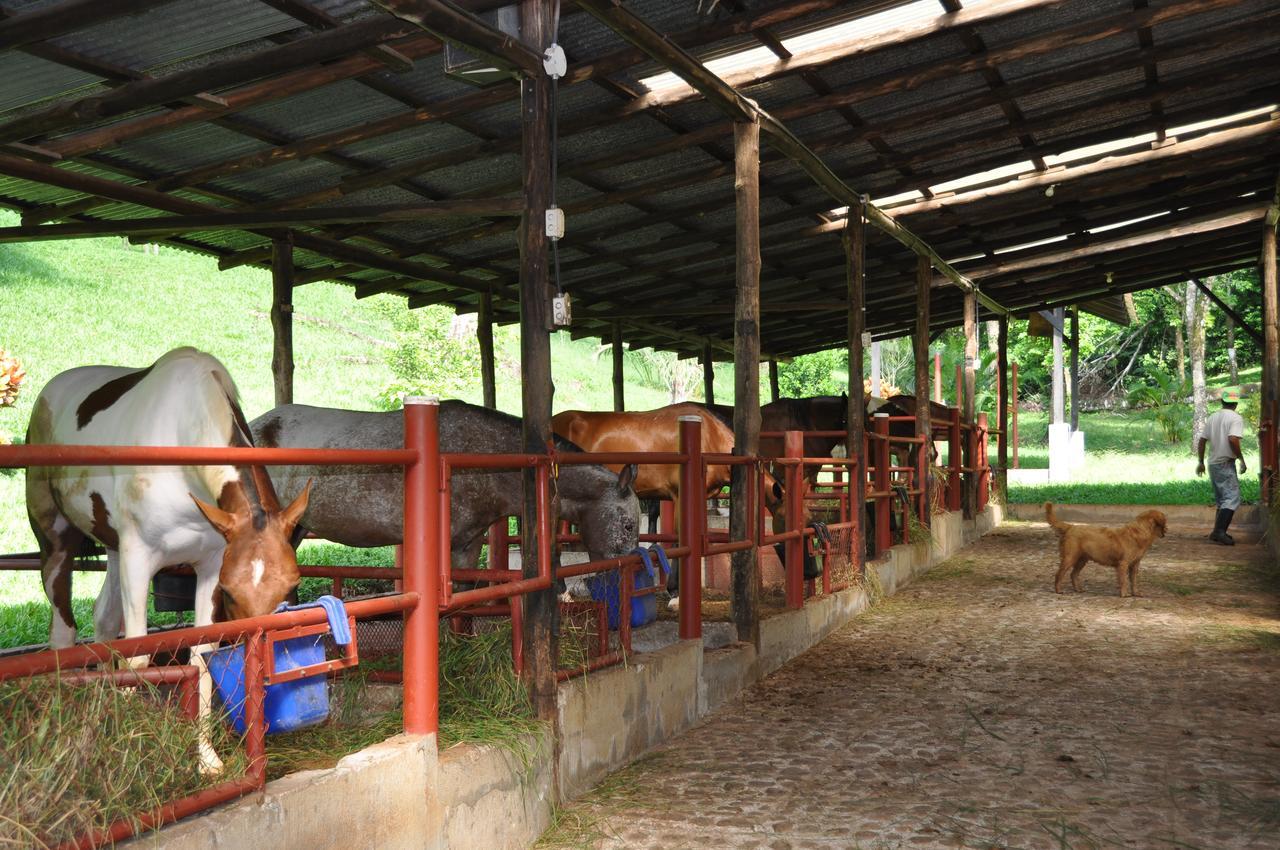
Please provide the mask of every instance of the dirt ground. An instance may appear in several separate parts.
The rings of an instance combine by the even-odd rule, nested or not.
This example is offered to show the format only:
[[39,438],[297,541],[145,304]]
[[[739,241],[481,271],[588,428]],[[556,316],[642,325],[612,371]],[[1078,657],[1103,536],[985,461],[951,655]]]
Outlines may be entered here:
[[563,811],[543,847],[857,849],[909,848],[1280,848],[1280,598],[1273,565],[1258,545],[1221,548],[1201,539],[1172,535],[1156,542],[1143,567],[1141,598],[1117,599],[1114,572],[1094,565],[1085,569],[1086,592],[1053,594],[1056,541],[1043,523],[1008,523],[822,642],[686,734],[611,778],[588,797]]

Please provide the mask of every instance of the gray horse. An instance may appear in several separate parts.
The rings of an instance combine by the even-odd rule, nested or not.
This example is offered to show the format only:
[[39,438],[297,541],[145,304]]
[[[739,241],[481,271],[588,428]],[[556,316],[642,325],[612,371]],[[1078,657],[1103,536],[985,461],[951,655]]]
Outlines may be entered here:
[[[270,475],[282,500],[301,492],[309,478],[315,481],[300,526],[330,541],[358,547],[398,544],[403,540],[403,471],[400,467],[350,466],[269,466]],[[578,525],[591,559],[614,558],[637,547],[639,503],[633,489],[636,467],[632,464],[616,474],[599,465],[561,465],[556,483],[562,517]],[[294,404],[277,407],[249,423],[258,447],[308,448],[387,449],[404,447],[402,412],[361,412]],[[453,568],[475,568],[485,531],[495,521],[522,511],[522,480],[520,470],[459,470],[453,471],[451,544]],[[441,453],[517,453],[521,451],[521,421],[516,417],[459,401],[443,401],[438,412]],[[569,441],[557,439],[558,450],[581,451]]]

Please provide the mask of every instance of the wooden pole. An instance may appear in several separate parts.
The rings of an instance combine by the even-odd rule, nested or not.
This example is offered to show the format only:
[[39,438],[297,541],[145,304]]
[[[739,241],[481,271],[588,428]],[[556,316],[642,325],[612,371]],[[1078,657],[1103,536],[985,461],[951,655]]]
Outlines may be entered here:
[[[751,456],[758,454],[760,423],[759,382],[760,337],[759,288],[761,264],[759,222],[759,155],[760,125],[754,122],[740,122],[735,125],[735,190],[737,221],[737,252],[736,267],[734,453]],[[759,646],[759,570],[758,547],[754,545],[732,555],[732,607],[738,640]],[[735,540],[753,539],[760,519],[758,501],[753,491],[756,480],[753,467],[734,465],[731,474],[730,539]]]
[[1071,363],[1070,368],[1071,432],[1078,430],[1079,424],[1079,350],[1080,346],[1079,331],[1079,305],[1073,305],[1071,309]]
[[270,315],[273,331],[273,346],[272,367],[276,405],[291,404],[293,400],[293,386],[294,364],[292,328],[292,291],[294,284],[293,244],[291,236],[287,234],[272,240],[272,301]]
[[917,256],[916,325],[913,341],[914,348],[916,417],[916,435],[924,437],[925,443],[919,448],[923,453],[923,462],[917,465],[925,470],[924,480],[918,483],[919,488],[924,490],[923,503],[925,507],[919,519],[923,524],[929,524],[930,486],[928,471],[932,464],[932,439],[931,416],[928,391],[929,363],[930,299],[932,271],[929,257],[922,254]]
[[1001,316],[998,321],[997,373],[998,389],[998,426],[999,431],[997,443],[998,468],[996,485],[1000,496],[1000,504],[1005,504],[1007,489],[1007,482],[1009,435],[1009,390],[1008,369],[1008,316]]
[[[1272,444],[1271,452],[1264,449],[1263,455],[1276,458],[1280,420],[1280,304],[1278,300],[1277,275],[1277,235],[1275,220],[1269,217],[1265,226],[1261,249],[1261,271],[1263,314],[1262,318],[1264,343],[1263,350],[1262,388],[1263,392],[1262,418],[1271,422],[1268,438]],[[1263,482],[1265,495],[1269,504],[1275,500],[1276,470],[1271,470],[1267,480]]]
[[612,373],[614,410],[620,412],[625,410],[625,403],[623,357],[624,352],[621,327],[621,323],[616,321],[611,324],[612,336]]
[[715,403],[714,381],[714,362],[712,358],[712,347],[708,344],[704,344],[701,356],[701,361],[703,370],[704,400],[706,404],[710,405]]
[[850,513],[849,554],[850,565],[859,576],[863,573],[865,554],[865,517],[866,465],[865,432],[866,405],[862,387],[863,361],[863,335],[866,326],[865,305],[865,224],[861,209],[851,207],[846,223],[844,243],[848,273],[847,344],[849,387],[846,417],[847,436],[846,440],[847,456],[856,461],[856,466],[847,471]]
[[[550,426],[552,393],[550,345],[550,300],[552,296],[548,271],[548,243],[543,220],[551,198],[551,79],[540,73],[520,79],[523,181],[526,211],[520,231],[520,288],[522,387],[522,450],[527,453],[544,453],[552,434]],[[537,716],[554,721],[557,714],[557,595],[554,588],[525,595],[524,628],[524,676]],[[556,531],[555,508],[547,529],[540,529],[537,519],[536,470],[524,471],[524,498],[521,537],[522,566],[525,577],[538,576],[539,534]],[[520,0],[521,39],[539,54],[551,40],[551,5],[538,0]]]
[[1010,439],[1012,468],[1019,468],[1018,453],[1018,365],[1015,361],[1011,366],[1010,389],[1011,423]]
[[477,322],[477,336],[480,353],[483,403],[486,408],[496,409],[496,371],[494,345],[492,296],[488,293],[483,293],[480,298]]
[[1053,333],[1052,409],[1052,424],[1062,424],[1065,419],[1063,337],[1062,327],[1064,318],[1063,308],[1054,309],[1055,326]]
[[769,362],[769,376],[771,396],[771,401],[778,401],[781,397],[779,385],[779,367],[776,360],[771,359]]
[[[970,468],[978,466],[974,436],[976,424],[976,364],[978,356],[977,317],[977,299],[967,292],[963,300],[963,324],[965,339],[963,373],[963,414],[965,422],[970,426],[969,437],[963,444],[969,448],[964,466]],[[964,475],[962,493],[962,508],[965,518],[973,518],[977,511],[978,487],[979,475],[975,472],[969,472]]]

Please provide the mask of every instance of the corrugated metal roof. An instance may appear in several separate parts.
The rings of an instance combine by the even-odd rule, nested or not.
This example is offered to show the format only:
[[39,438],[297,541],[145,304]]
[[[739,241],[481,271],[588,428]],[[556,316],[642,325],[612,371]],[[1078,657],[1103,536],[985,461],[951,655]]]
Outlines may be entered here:
[[[856,130],[833,105],[786,121],[797,135],[820,146],[826,164],[858,190],[878,197],[1029,159],[1019,138],[1029,132],[1041,152],[1089,143],[1154,122],[1150,102],[1129,95],[1148,92],[1136,30],[1097,40],[1086,32],[1103,18],[1177,12],[1175,0],[1136,10],[1130,0],[1049,4],[975,27],[988,52],[1080,27],[1086,37],[997,66],[1028,126],[1011,129],[1009,115],[992,101],[991,82],[979,71],[922,74],[939,63],[971,63],[974,45],[950,30],[824,64],[801,76],[778,68],[749,32],[688,45],[693,55],[744,64],[741,52],[757,50],[773,71],[744,93],[777,114],[803,113],[821,89],[847,93],[852,110],[870,130]],[[615,298],[656,291],[675,297],[695,279],[698,298],[723,298],[732,288],[734,200],[731,176],[723,172],[732,152],[731,124],[720,109],[698,98],[663,104],[659,115],[598,81],[561,87],[558,201],[571,210],[562,255],[574,280]],[[217,206],[261,207],[313,196],[324,206],[413,203],[427,199],[512,194],[520,183],[517,88],[507,81],[491,92],[492,104],[449,120],[433,120],[296,159],[285,157],[204,179],[201,188],[178,188],[173,195]],[[59,163],[60,167],[127,183],[213,166],[286,143],[407,114],[416,107],[447,105],[478,90],[444,75],[440,56],[423,55],[406,74],[373,65],[368,85],[349,78],[277,100],[271,93],[214,124],[209,120],[164,128],[170,105],[146,104],[130,114],[22,139],[52,146],[93,126],[156,122],[157,128],[82,158]],[[53,41],[89,61],[109,62],[129,73],[165,73],[272,49],[278,42],[311,36],[311,28],[257,0],[173,0],[146,12],[70,32]],[[1158,62],[1164,115],[1200,115],[1215,103],[1240,103],[1251,87],[1260,99],[1280,88],[1280,57],[1273,1],[1245,1],[1155,25],[1154,49],[1183,42],[1187,55]],[[1071,217],[1033,193],[911,214],[906,223],[954,256],[979,252],[978,242],[1001,245],[1148,208],[1156,201],[1129,190],[1108,207],[1109,178],[1102,176],[1061,186],[1057,200],[1072,209]],[[838,234],[809,234],[819,212],[839,206],[792,162],[778,157],[764,140],[761,194],[768,292],[842,291]],[[361,233],[360,247],[417,254],[420,263],[451,262],[452,271],[499,271],[511,278],[517,259],[513,222],[451,217],[332,231]],[[54,104],[106,91],[95,75],[22,52],[0,53],[0,125]],[[1208,170],[1202,182],[1183,165],[1178,197],[1198,199],[1273,186],[1276,139],[1263,138],[1186,159]],[[683,34],[777,5],[771,0],[708,4],[631,0],[626,7],[669,34]],[[796,46],[795,38],[865,13],[889,12],[864,21],[944,17],[937,7],[870,0],[810,13],[773,25],[769,35]],[[909,251],[873,232],[872,321],[886,327],[898,318],[879,311],[876,299],[910,287],[913,264]],[[566,6],[559,39],[576,61],[593,60],[628,46],[591,17]],[[80,193],[0,176],[0,202],[20,208],[76,201]],[[223,255],[262,245],[263,236],[220,230],[185,235],[181,244]],[[386,14],[367,0],[320,0],[314,5],[345,21]],[[842,319],[814,317],[788,345],[797,350],[814,348],[818,333],[842,333]],[[1245,86],[1213,83],[1216,69],[1244,59],[1258,67]],[[427,158],[457,162],[416,175],[379,178],[378,170]],[[155,216],[159,210],[110,202],[90,210],[88,218]],[[611,74],[632,89],[659,69],[646,59]],[[914,76],[887,94],[863,100],[860,90],[910,71]],[[1265,24],[1217,43],[1213,31],[1256,18]],[[711,126],[716,155],[678,138]],[[766,319],[765,345],[774,332],[797,333],[794,321]],[[1129,172],[1156,184],[1165,171],[1155,162]],[[503,152],[468,155],[486,140],[512,140]],[[16,0],[5,7],[12,15],[59,0]],[[585,173],[576,167],[615,155],[629,160]],[[314,252],[298,252],[302,265],[343,265]],[[1048,272],[1034,284],[1048,292],[1070,280]],[[715,317],[702,317],[681,328],[726,328]],[[447,292],[436,285],[405,281],[404,291]],[[943,290],[937,309],[953,310],[955,293]],[[351,192],[343,180],[359,176],[371,187]],[[602,204],[601,193],[620,190],[626,198]],[[669,282],[650,267],[675,266]]]

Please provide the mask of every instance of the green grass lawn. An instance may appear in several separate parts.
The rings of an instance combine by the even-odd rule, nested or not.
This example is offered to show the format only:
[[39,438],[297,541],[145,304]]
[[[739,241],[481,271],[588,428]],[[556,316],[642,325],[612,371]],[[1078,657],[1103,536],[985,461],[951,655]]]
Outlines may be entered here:
[[[1207,477],[1195,475],[1196,458],[1189,440],[1173,444],[1166,442],[1150,411],[1083,413],[1080,426],[1085,435],[1086,461],[1070,482],[1031,486],[1010,484],[1008,498],[1013,503],[1036,503],[1048,500],[1065,502],[1103,504],[1212,504],[1212,490]],[[1019,466],[1028,469],[1048,469],[1048,416],[1044,413],[1023,412],[1019,417]],[[1257,434],[1246,434],[1244,445],[1249,472],[1241,479],[1242,494],[1246,502],[1256,501],[1259,494]],[[994,461],[994,442],[989,450]]]
[[[0,246],[0,286],[8,297],[0,344],[18,357],[29,375],[14,407],[0,408],[0,436],[23,437],[36,395],[48,380],[65,369],[88,364],[145,365],[174,346],[191,345],[214,354],[227,366],[237,382],[246,414],[252,418],[273,407],[269,309],[271,285],[267,271],[244,268],[219,273],[212,258],[165,248],[157,255],[113,238]],[[315,282],[294,292],[295,399],[303,404],[373,410],[378,392],[394,378],[384,359],[395,337],[382,300],[403,309],[404,299],[387,295],[357,301],[349,287]],[[593,339],[572,340],[563,332],[552,337],[553,369],[556,383],[555,408],[612,409],[611,362]],[[47,639],[49,608],[37,572],[0,572],[0,646],[22,645]],[[0,553],[31,551],[36,547],[26,519],[23,471],[0,469]],[[518,333],[506,329],[497,335],[498,406],[512,414],[520,411]],[[667,393],[641,384],[629,356],[625,367],[627,405],[634,410],[668,404]],[[91,627],[92,602],[101,584],[101,574],[86,573],[75,575],[73,605],[83,630]],[[316,562],[362,563],[363,553],[331,549]],[[716,387],[721,401],[732,395],[731,365]],[[17,224],[17,215],[0,210],[0,226]],[[466,400],[481,401],[478,373]]]

